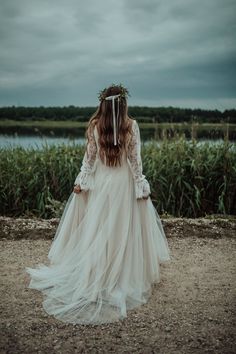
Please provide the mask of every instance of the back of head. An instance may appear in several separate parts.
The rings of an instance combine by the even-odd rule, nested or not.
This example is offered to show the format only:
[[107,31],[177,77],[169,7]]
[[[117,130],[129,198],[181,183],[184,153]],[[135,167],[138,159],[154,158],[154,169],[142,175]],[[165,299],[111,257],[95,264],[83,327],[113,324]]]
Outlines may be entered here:
[[[99,133],[99,152],[101,160],[108,166],[116,166],[117,164],[121,164],[121,158],[123,150],[126,146],[127,140],[131,134],[131,123],[132,121],[128,115],[127,99],[129,95],[128,89],[121,85],[115,85],[113,84],[99,92],[99,97],[100,103],[98,109],[90,119],[88,129],[93,129],[95,124]],[[114,144],[115,137],[114,136],[114,110],[118,114],[116,123],[117,145]],[[112,96],[118,96],[114,98],[114,107],[112,107]]]

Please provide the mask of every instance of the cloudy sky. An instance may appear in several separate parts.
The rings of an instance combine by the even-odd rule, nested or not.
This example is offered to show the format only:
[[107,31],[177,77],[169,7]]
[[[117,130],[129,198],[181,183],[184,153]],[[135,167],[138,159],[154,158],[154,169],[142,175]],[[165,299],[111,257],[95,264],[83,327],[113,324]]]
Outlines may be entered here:
[[235,79],[236,67],[236,0],[230,0],[63,0],[19,0],[0,0],[0,105],[52,106],[57,105],[98,106],[97,93],[112,83],[121,83],[129,89],[131,95],[129,105],[170,106],[216,109],[236,108],[236,83]]

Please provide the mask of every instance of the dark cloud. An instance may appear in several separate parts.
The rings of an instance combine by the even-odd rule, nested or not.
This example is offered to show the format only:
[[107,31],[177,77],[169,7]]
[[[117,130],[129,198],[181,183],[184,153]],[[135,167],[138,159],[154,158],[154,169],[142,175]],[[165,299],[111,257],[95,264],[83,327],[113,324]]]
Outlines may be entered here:
[[109,0],[66,1],[58,0],[55,4],[48,0],[37,1],[33,0],[23,0],[19,2],[9,0],[0,4],[0,37],[1,43],[0,66],[0,105],[97,105],[97,91],[113,82],[122,83],[128,87],[131,93],[130,104],[159,106],[168,105],[225,109],[236,107],[236,86],[234,80],[236,72],[236,48],[235,44],[236,16],[236,2],[229,0],[147,0],[123,0],[119,1]]

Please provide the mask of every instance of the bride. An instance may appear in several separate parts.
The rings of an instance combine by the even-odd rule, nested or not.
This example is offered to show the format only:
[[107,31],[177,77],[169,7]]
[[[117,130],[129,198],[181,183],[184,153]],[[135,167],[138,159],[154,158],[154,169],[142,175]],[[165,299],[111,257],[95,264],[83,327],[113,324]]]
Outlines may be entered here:
[[132,119],[128,115],[127,100],[129,93],[125,87],[113,84],[99,93],[100,106],[90,119],[86,133],[87,139],[87,144],[81,168],[75,180],[74,188],[69,197],[63,212],[48,254],[49,265],[40,264],[35,268],[26,267],[26,272],[30,274],[30,282],[28,287],[42,292],[45,297],[42,306],[47,313],[62,321],[77,324],[98,324],[112,322],[127,317],[127,311],[146,303],[151,294],[151,285],[155,282],[160,282],[160,263],[171,260],[170,251],[160,218],[152,203],[150,196],[150,186],[142,170],[140,133],[137,121]]

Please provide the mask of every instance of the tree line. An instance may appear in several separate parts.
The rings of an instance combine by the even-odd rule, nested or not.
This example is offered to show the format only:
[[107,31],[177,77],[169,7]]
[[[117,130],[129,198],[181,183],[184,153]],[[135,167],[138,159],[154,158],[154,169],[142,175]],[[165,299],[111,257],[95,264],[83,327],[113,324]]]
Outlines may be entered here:
[[[195,121],[201,123],[205,122],[212,123],[226,122],[231,123],[236,123],[236,109],[225,110],[222,112],[216,109],[214,110],[196,109],[172,107],[173,106],[165,107],[130,106],[128,107],[128,115],[142,122],[171,122],[175,123],[184,122],[191,122]],[[0,107],[0,120],[5,120],[5,119],[22,121],[29,120],[60,120],[87,121],[97,109],[97,107],[90,106],[82,107],[71,105],[67,106],[47,106],[49,107],[41,106],[35,107],[15,106]]]

